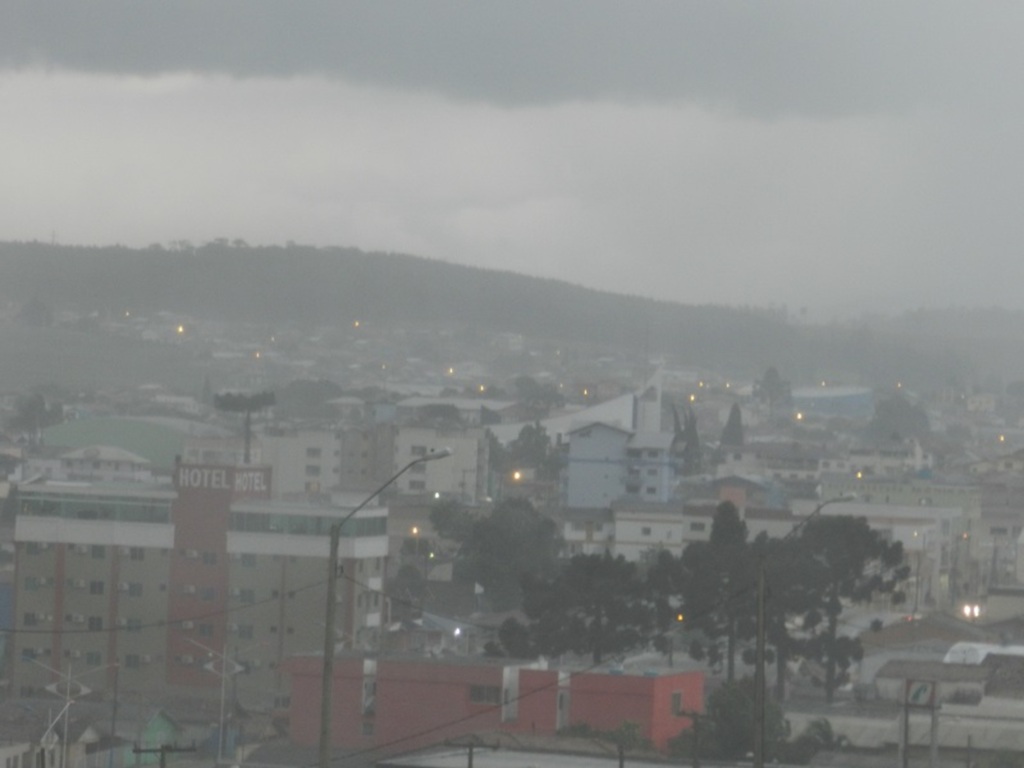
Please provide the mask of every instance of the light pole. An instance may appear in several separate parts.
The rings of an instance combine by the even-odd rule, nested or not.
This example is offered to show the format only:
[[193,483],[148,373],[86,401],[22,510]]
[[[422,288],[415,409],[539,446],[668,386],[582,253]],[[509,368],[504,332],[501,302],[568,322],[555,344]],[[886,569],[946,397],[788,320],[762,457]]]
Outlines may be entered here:
[[236,674],[244,668],[231,658],[232,669],[228,670],[227,643],[225,638],[222,651],[219,652],[191,638],[184,638],[189,642],[198,647],[205,650],[211,658],[220,660],[220,673],[216,668],[216,661],[212,660],[206,664],[204,668],[220,677],[221,681],[220,703],[218,732],[217,765],[223,763],[223,756],[225,717],[226,682],[228,677]]
[[90,693],[91,689],[79,682],[79,678],[96,671],[119,667],[117,663],[94,667],[87,669],[78,675],[73,676],[70,661],[66,673],[62,670],[54,668],[33,658],[25,659],[59,676],[61,683],[52,683],[46,686],[46,690],[57,695],[63,695],[65,704],[61,712],[50,725],[44,737],[48,735],[52,737],[52,729],[63,714],[64,728],[62,738],[62,751],[61,768],[67,768],[68,756],[68,735],[70,706],[75,703],[72,697],[72,683],[77,686],[76,695],[84,697]]
[[[765,605],[766,591],[765,564],[763,557],[758,560],[757,569],[756,640],[755,680],[753,768],[764,768],[766,697],[765,657],[766,653],[766,628]],[[828,499],[819,503],[812,512],[794,526],[782,540],[786,541],[795,537],[805,525],[818,516],[826,506],[831,504],[852,501],[855,497],[851,495],[846,495]]]
[[337,523],[333,524],[330,529],[330,546],[325,617],[324,652],[322,683],[321,718],[319,740],[319,768],[329,768],[331,741],[331,720],[334,652],[335,648],[335,621],[339,550],[341,530],[345,524],[402,475],[413,467],[427,462],[442,459],[452,455],[451,449],[444,448],[418,457],[407,463],[364,499]]

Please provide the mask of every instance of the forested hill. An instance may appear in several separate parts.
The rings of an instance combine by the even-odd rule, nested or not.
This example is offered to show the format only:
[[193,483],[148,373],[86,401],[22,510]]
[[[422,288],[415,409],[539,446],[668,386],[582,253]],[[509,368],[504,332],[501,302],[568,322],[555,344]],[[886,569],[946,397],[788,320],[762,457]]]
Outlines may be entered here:
[[841,375],[872,383],[896,376],[904,378],[944,376],[955,362],[914,348],[912,341],[896,345],[846,328],[811,329],[790,324],[782,311],[686,305],[600,292],[558,281],[454,265],[428,259],[389,253],[369,253],[349,248],[317,248],[298,245],[258,247],[218,240],[199,247],[133,249],[121,247],[77,247],[35,243],[0,242],[0,299],[18,304],[34,298],[53,308],[114,315],[130,309],[147,313],[166,311],[214,320],[314,326],[347,324],[357,319],[393,326],[469,328],[484,332],[501,331],[570,342],[633,347],[637,352],[668,353],[701,366],[752,376],[772,364],[793,372],[793,376]]

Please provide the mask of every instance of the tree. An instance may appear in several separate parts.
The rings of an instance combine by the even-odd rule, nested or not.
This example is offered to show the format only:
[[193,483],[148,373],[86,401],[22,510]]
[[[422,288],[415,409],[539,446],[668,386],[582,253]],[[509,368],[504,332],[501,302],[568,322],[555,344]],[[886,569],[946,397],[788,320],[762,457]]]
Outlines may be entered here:
[[461,543],[465,542],[470,536],[475,519],[473,515],[457,501],[451,500],[444,500],[436,503],[431,507],[429,514],[429,520],[435,532],[442,538]]
[[756,563],[763,563],[765,568],[766,596],[765,608],[766,640],[772,651],[776,668],[775,697],[777,701],[784,701],[788,666],[789,661],[802,650],[802,644],[790,631],[794,619],[802,620],[816,603],[815,586],[816,571],[814,562],[803,555],[795,538],[770,538],[762,532],[751,545],[752,560]]
[[[750,677],[739,681],[728,682],[709,696],[707,708],[707,717],[710,727],[710,737],[702,740],[713,753],[709,757],[733,760],[744,757],[753,750],[755,707],[754,685]],[[766,699],[764,717],[764,756],[766,760],[773,760],[787,736],[787,727],[782,710],[776,702]]]
[[[636,565],[619,556],[614,558],[607,552],[601,555],[578,555],[569,560],[558,574],[547,577],[526,573],[523,582],[523,610],[530,621],[528,628],[530,646],[538,653],[555,656],[568,652],[590,655],[595,664],[601,663],[609,654],[626,651],[646,642],[652,619],[649,603],[644,599],[644,584],[638,575]],[[510,637],[515,630],[508,626],[505,635]]]
[[731,407],[727,421],[723,429],[720,441],[721,446],[742,446],[744,442],[744,433],[741,410],[738,404],[734,403]]
[[680,627],[683,614],[682,601],[686,571],[680,558],[675,557],[668,550],[658,550],[655,560],[647,570],[645,587],[647,598],[651,605],[652,615],[655,631],[654,645],[659,651],[667,652],[671,667],[675,646],[675,633]]
[[16,431],[29,432],[34,434],[49,426],[61,423],[64,417],[62,404],[54,401],[49,401],[42,392],[37,391],[28,394],[20,395],[15,399],[14,412],[7,422],[7,428]]
[[846,603],[866,602],[878,593],[891,593],[895,602],[902,601],[902,594],[897,591],[897,585],[909,576],[909,567],[902,565],[903,555],[901,543],[884,541],[880,533],[871,529],[865,519],[848,516],[818,517],[808,520],[798,535],[796,556],[810,565],[809,582],[813,588],[812,603],[804,613],[804,626],[816,634],[803,645],[806,653],[825,662],[825,699],[831,704],[834,693],[852,662],[861,658],[862,650],[858,639],[838,635],[839,618]]
[[895,395],[876,403],[874,416],[867,426],[867,434],[872,439],[884,441],[889,440],[919,439],[927,437],[930,433],[930,423],[926,412],[922,407],[913,405],[905,397]]
[[683,414],[682,424],[678,411],[673,407],[674,425],[676,440],[682,443],[680,473],[684,476],[693,476],[699,474],[703,468],[701,444],[697,427],[697,420],[692,408],[686,407]]
[[509,468],[534,468],[539,479],[548,480],[557,479],[562,463],[561,456],[554,448],[544,426],[538,422],[524,425],[516,439],[509,443],[505,459]]
[[705,658],[713,665],[725,661],[728,681],[735,680],[735,663],[738,639],[752,636],[754,629],[754,573],[747,543],[747,529],[735,505],[730,502],[722,502],[716,509],[709,542],[693,542],[682,553],[682,566],[686,574],[682,587],[684,610],[688,626],[701,631],[707,639],[691,646],[691,655],[698,659]]
[[216,409],[228,412],[244,413],[244,464],[250,464],[251,426],[251,417],[252,413],[271,407],[276,401],[274,393],[269,391],[252,393],[242,393],[230,392],[220,393],[214,396],[214,405]]
[[549,383],[541,384],[529,376],[522,375],[516,378],[514,382],[515,392],[518,401],[535,413],[537,418],[543,418],[549,413],[551,409],[563,406],[565,401],[564,396],[560,394],[554,384]]
[[480,584],[494,611],[520,608],[523,597],[520,581],[527,572],[544,578],[558,571],[558,554],[563,544],[554,521],[538,512],[528,500],[516,496],[499,503],[488,516],[477,519],[465,532],[455,565],[455,578],[461,581]]
[[766,403],[769,408],[769,412],[773,414],[777,407],[790,405],[792,400],[791,395],[791,386],[789,382],[782,379],[778,371],[774,366],[770,366],[765,372],[761,379],[755,382],[753,391],[754,397]]

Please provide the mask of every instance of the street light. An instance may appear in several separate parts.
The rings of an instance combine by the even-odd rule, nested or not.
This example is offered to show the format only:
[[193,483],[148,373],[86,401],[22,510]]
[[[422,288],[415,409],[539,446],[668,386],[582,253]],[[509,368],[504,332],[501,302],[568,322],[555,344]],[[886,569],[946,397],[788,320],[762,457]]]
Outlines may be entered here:
[[76,696],[83,697],[87,695],[93,690],[79,682],[79,678],[96,671],[119,667],[117,663],[89,668],[73,677],[70,661],[66,673],[62,670],[54,668],[31,657],[22,658],[59,676],[61,683],[56,682],[45,686],[46,690],[58,696],[63,694],[65,702],[64,707],[47,729],[43,738],[53,738],[52,730],[63,714],[64,730],[62,737],[62,751],[61,768],[67,768],[68,756],[68,735],[70,706],[76,702],[72,697],[72,684],[77,685]]
[[374,499],[406,472],[415,466],[431,461],[442,459],[452,455],[452,450],[446,447],[413,459],[401,468],[355,507],[339,522],[332,525],[330,529],[330,548],[325,617],[324,656],[322,679],[321,719],[319,739],[319,768],[329,768],[333,672],[333,667],[335,644],[334,631],[340,536],[343,526]]
[[[236,660],[227,658],[227,643],[225,639],[223,650],[219,652],[191,638],[184,638],[189,642],[198,647],[205,650],[211,658],[220,660],[220,673],[216,668],[216,662],[212,660],[204,665],[204,669],[218,675],[221,679],[220,705],[218,731],[217,766],[223,762],[223,757],[225,714],[226,682],[227,678],[236,674],[244,669]],[[233,667],[228,671],[227,664],[230,660]]]

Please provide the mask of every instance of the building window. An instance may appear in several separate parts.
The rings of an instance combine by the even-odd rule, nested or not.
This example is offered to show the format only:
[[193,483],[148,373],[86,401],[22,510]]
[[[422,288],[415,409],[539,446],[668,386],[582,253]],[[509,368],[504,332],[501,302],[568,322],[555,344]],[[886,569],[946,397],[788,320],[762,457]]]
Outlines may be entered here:
[[26,612],[23,616],[23,625],[27,627],[30,626],[36,626],[38,623],[38,618],[36,613],[32,612]]
[[130,583],[129,586],[128,593],[130,597],[141,597],[143,592],[143,585],[140,583]]
[[217,562],[217,554],[214,552],[202,552],[202,560],[204,564],[209,565],[215,565]]
[[252,554],[243,554],[241,557],[241,564],[246,567],[256,567],[256,556]]
[[130,559],[133,561],[143,561],[145,557],[145,552],[143,548],[139,547],[132,547],[130,550]]
[[645,493],[649,495],[654,495],[656,492],[656,487],[652,486],[647,486],[645,489]]
[[140,632],[142,628],[142,621],[138,618],[128,618],[126,627],[128,632]]
[[410,451],[411,455],[418,457],[426,456],[427,450],[426,446],[421,446],[415,445],[410,447]]
[[252,639],[254,635],[253,629],[253,625],[239,625],[237,634],[240,639]]
[[424,480],[411,480],[409,483],[410,490],[416,491],[420,491],[425,490],[426,485]]
[[86,664],[90,667],[94,667],[98,666],[102,664],[102,657],[101,653],[97,652],[88,652],[85,656]]
[[125,664],[126,668],[133,669],[139,668],[140,664],[140,656],[137,654],[127,654],[125,657]]
[[650,536],[652,532],[652,531],[651,527],[646,526],[641,528],[641,535],[646,536]]
[[681,691],[672,692],[671,701],[671,710],[673,715],[680,716],[684,714],[683,701],[683,695]]
[[656,476],[657,474],[657,469],[655,468],[650,468],[646,470],[646,474],[649,476]]
[[25,591],[36,591],[39,587],[39,581],[38,577],[32,576],[26,576],[24,580],[24,587]]
[[474,685],[470,687],[470,701],[474,703],[487,704],[501,704],[500,688],[497,686]]
[[90,594],[95,595],[100,595],[104,594],[104,582],[100,581],[91,581],[89,587]]
[[251,604],[255,602],[255,591],[252,589],[241,589],[239,593],[239,599],[241,603]]
[[362,721],[361,732],[363,736],[374,736],[374,721]]
[[321,472],[321,468],[317,465],[306,465],[305,469],[305,473],[307,477],[316,477],[320,476]]
[[93,545],[91,548],[91,557],[94,559],[105,559],[106,555],[106,547],[101,545]]
[[31,555],[36,555],[40,553],[41,549],[38,543],[34,542],[30,542],[26,544],[25,549],[26,554]]
[[201,591],[201,598],[203,601],[210,602],[216,600],[216,588],[212,587],[203,587]]
[[199,635],[202,637],[213,637],[213,625],[209,623],[201,623],[198,625]]
[[706,523],[702,522],[690,522],[690,531],[695,532],[702,532],[706,530]]
[[315,447],[306,447],[306,458],[310,459],[319,458],[321,457],[321,448]]
[[88,629],[91,631],[102,631],[103,627],[103,621],[102,617],[96,616],[90,616],[88,619]]

